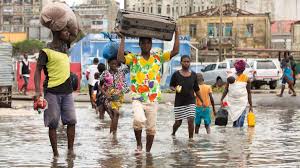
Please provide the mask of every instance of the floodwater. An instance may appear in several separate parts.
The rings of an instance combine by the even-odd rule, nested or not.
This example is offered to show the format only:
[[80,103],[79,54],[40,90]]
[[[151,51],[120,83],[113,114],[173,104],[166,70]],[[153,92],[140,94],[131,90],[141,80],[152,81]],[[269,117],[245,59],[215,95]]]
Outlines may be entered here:
[[[75,149],[76,157],[67,157],[66,128],[60,127],[58,130],[58,145],[60,156],[56,159],[52,157],[52,153],[48,137],[48,130],[43,125],[43,119],[42,115],[36,113],[28,116],[0,116],[0,167],[98,167],[129,168],[134,167],[138,168],[171,167],[263,167],[300,167],[300,110],[260,108],[255,108],[257,123],[255,128],[249,128],[246,126],[242,129],[231,127],[231,123],[226,127],[212,126],[211,135],[206,135],[204,127],[200,128],[200,134],[195,136],[193,141],[188,140],[187,124],[186,122],[179,128],[176,138],[170,136],[174,118],[171,105],[160,105],[157,126],[158,128],[151,154],[135,155],[134,150],[136,145],[134,134],[132,128],[132,115],[129,104],[125,104],[121,109],[122,115],[119,121],[118,134],[116,138],[109,136],[109,119],[106,115],[105,121],[100,121],[94,111],[84,106],[77,108],[77,113],[78,123],[76,128]],[[143,134],[144,148],[145,146],[145,134]]]

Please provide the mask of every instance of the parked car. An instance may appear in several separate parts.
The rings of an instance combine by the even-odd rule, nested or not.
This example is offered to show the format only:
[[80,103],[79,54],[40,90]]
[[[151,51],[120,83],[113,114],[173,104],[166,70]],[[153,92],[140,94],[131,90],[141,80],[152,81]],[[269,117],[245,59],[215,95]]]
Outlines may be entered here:
[[280,62],[278,60],[270,59],[257,59],[249,61],[249,63],[253,70],[253,76],[252,85],[255,89],[259,89],[262,85],[269,85],[270,90],[271,89],[275,89],[277,86],[277,84],[281,77],[281,74],[282,72],[278,62]]
[[[225,61],[221,62],[213,63],[206,66],[202,71],[204,79],[207,84],[213,85],[216,83],[222,83],[226,81],[227,81],[227,77],[232,75],[236,72],[234,66],[235,59],[226,59]],[[244,73],[246,73],[251,80],[253,76],[253,71],[247,62],[246,67]]]

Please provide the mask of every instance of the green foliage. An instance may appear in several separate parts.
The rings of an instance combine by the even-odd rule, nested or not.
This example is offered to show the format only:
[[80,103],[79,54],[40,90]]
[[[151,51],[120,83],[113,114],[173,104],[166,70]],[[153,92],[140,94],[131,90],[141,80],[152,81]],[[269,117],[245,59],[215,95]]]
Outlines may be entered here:
[[45,47],[45,42],[37,40],[25,40],[21,42],[17,42],[12,44],[13,46],[13,55],[16,55],[24,53],[33,54],[37,52],[38,52]]

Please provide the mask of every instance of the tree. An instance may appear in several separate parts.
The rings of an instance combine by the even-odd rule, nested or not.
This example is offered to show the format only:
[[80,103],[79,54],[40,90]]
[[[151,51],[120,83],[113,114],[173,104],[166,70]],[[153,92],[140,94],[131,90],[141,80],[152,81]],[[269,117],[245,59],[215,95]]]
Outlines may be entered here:
[[38,52],[45,47],[45,42],[37,40],[25,40],[21,42],[17,42],[12,44],[13,46],[13,55],[16,55],[24,53],[30,54],[34,54],[34,53]]

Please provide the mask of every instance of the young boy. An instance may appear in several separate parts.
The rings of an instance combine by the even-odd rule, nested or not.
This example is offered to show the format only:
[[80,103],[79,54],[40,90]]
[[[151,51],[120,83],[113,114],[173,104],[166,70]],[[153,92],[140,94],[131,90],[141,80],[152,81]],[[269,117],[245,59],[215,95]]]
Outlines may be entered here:
[[196,105],[197,105],[196,109],[195,126],[196,124],[195,130],[195,134],[198,134],[202,118],[204,121],[204,122],[207,134],[210,134],[211,115],[211,110],[209,106],[212,105],[214,115],[216,115],[214,100],[212,96],[212,89],[210,85],[206,85],[204,82],[204,80],[202,74],[198,73],[197,76],[197,81],[199,85],[200,91],[199,90],[202,99],[203,101],[203,103],[202,103],[197,96],[196,101]]
[[296,96],[296,93],[294,89],[294,83],[293,72],[290,66],[290,63],[288,62],[282,62],[281,67],[282,65],[283,70],[282,85],[281,91],[279,95],[277,96],[282,97],[283,95],[283,93],[285,89],[285,84],[287,83],[290,90],[293,93],[292,96]]

